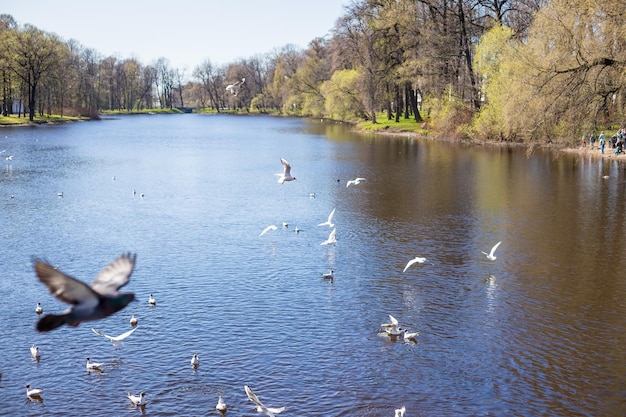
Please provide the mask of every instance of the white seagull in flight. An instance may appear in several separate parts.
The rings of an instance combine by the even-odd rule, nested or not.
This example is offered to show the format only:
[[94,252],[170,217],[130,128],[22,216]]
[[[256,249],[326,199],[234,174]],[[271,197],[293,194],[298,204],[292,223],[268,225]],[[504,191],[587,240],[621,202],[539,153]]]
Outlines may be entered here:
[[499,242],[493,246],[490,252],[491,253],[481,252],[490,260],[496,260],[497,258],[498,257],[494,256],[495,252],[501,243],[501,241]]
[[330,233],[328,239],[325,241],[320,244],[322,245],[326,245],[336,243],[336,228],[334,228]]
[[287,161],[283,158],[281,158],[281,163],[283,166],[283,173],[275,174],[275,175],[279,176],[278,183],[283,184],[284,182],[296,180],[296,178],[291,175],[291,166],[288,161]]
[[123,340],[129,336],[136,330],[138,329],[138,327],[134,327],[134,328],[128,331],[117,336],[111,336],[107,335],[100,331],[92,327],[92,331],[96,334],[101,336],[111,341],[114,346],[118,347],[122,345],[122,340]]
[[246,384],[244,387],[246,394],[250,400],[256,404],[255,408],[258,413],[263,413],[269,417],[275,417],[275,414],[278,414],[285,410],[285,406],[278,408],[266,407],[252,391]]
[[[404,272],[415,263],[423,263],[427,261],[428,260],[424,257],[416,257],[408,261],[403,271]],[[432,262],[428,261],[428,262],[432,265]]]
[[227,86],[226,89],[228,91],[232,94],[236,96],[237,95],[239,90],[241,87],[245,82],[245,77],[241,79],[241,80]]
[[268,225],[259,235],[259,236],[263,236],[265,234],[269,231],[272,230],[277,230],[277,226],[273,225]]
[[347,181],[346,187],[348,187],[351,185],[356,185],[360,184],[360,182],[365,180],[367,179],[363,178],[359,177],[360,178],[355,178],[357,179]]
[[333,227],[334,225],[332,222],[333,217],[335,213],[335,208],[333,208],[333,209],[329,215],[327,220],[324,222],[317,225],[320,226],[326,226]]

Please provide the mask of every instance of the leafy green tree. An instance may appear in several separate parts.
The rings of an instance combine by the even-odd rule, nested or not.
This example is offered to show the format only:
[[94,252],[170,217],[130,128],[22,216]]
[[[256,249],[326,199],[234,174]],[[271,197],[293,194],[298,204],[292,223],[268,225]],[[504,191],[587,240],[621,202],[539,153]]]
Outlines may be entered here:
[[12,48],[9,54],[10,56],[9,65],[11,69],[25,84],[28,88],[28,98],[29,120],[33,121],[35,116],[38,88],[44,77],[48,75],[59,62],[60,50],[62,47],[60,40],[54,35],[46,33],[31,25],[26,25],[23,30],[19,30],[10,32],[10,40]]
[[365,110],[359,96],[359,74],[357,70],[342,70],[334,72],[330,80],[324,82],[321,87],[322,94],[326,97],[325,104],[325,111],[328,116],[335,119],[346,120],[364,116]]
[[626,78],[626,26],[624,22],[624,4],[622,0],[607,0],[600,2],[585,0],[553,0],[541,8],[532,24],[528,38],[511,48],[506,65],[510,70],[506,80],[507,87],[503,94],[502,103],[506,104],[504,117],[511,130],[529,140],[577,140],[581,133],[590,131],[613,120],[622,118],[624,113]]

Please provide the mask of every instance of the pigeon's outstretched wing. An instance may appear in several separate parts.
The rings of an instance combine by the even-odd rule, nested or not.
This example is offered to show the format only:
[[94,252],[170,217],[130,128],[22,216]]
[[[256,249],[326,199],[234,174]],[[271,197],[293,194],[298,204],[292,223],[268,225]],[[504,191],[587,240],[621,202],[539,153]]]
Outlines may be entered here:
[[134,269],[136,258],[136,254],[132,256],[129,252],[116,259],[101,271],[91,284],[91,288],[98,293],[102,295],[112,295],[122,287],[127,284]]
[[66,303],[75,305],[79,304],[87,306],[91,305],[94,307],[98,305],[99,299],[98,293],[84,283],[59,271],[44,261],[39,260],[35,260],[35,272],[41,282],[47,286],[51,294],[61,301]]

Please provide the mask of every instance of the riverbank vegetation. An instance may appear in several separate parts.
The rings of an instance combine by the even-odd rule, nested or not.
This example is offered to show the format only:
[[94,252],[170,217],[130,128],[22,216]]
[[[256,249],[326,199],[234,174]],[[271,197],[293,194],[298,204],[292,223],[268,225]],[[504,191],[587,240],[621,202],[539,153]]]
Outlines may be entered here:
[[[166,57],[145,65],[133,58],[106,57],[74,40],[66,41],[29,24],[19,25],[8,15],[0,15],[0,81],[4,114],[25,113],[30,120],[47,115],[96,117],[103,112],[138,112],[155,109],[199,109],[216,112],[264,113],[325,118],[361,123],[361,129],[404,131],[461,139],[578,145],[583,134],[614,131],[626,122],[626,30],[623,0],[508,0],[355,0],[348,5],[327,37],[313,39],[304,51],[290,45],[224,65],[217,65],[207,58],[193,69],[171,67]],[[245,79],[236,89],[226,90],[226,86]]]

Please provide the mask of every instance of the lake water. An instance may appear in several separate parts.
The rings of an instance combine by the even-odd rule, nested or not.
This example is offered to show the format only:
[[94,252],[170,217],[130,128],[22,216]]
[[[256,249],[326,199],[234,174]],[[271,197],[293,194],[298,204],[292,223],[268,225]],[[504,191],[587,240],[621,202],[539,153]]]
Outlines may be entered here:
[[[341,124],[286,118],[188,114],[133,116],[59,126],[5,128],[0,130],[0,222],[3,234],[0,249],[0,366],[0,415],[39,416],[129,415],[176,416],[214,416],[218,394],[230,405],[226,416],[257,416],[242,387],[248,384],[266,405],[288,407],[280,416],[394,416],[394,409],[405,405],[409,416],[624,416],[626,404],[626,170],[618,162],[539,152],[439,143],[414,139],[356,136]],[[37,301],[47,313],[65,309],[34,276],[32,257],[42,258],[69,274],[89,283],[113,259],[127,251],[137,252],[137,266],[125,290],[134,292],[138,300],[110,318],[42,334],[35,331]],[[380,332],[390,313],[411,331],[419,331],[418,343],[389,339]],[[139,319],[138,328],[119,349],[91,331],[92,327],[114,336],[129,330],[131,313]],[[332,229],[319,226],[336,207],[337,244],[321,245]],[[281,156],[291,162],[297,181],[277,184]],[[145,391],[149,403],[143,410],[132,407],[125,394]],[[45,389],[43,402],[27,401],[24,384]],[[104,364],[104,373],[86,373],[85,357]],[[418,255],[432,261],[403,270],[407,262]],[[493,262],[481,254],[502,240]],[[30,360],[30,345],[40,346],[41,361]],[[367,180],[348,189],[346,181],[360,176]],[[194,351],[201,357],[197,371],[189,363]],[[335,281],[322,280],[321,274],[333,269]],[[259,233],[270,223],[279,227],[260,237]],[[154,308],[147,304],[150,293],[158,300]]]

